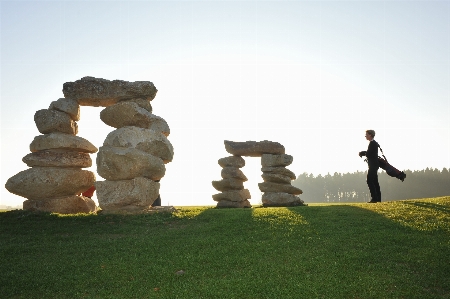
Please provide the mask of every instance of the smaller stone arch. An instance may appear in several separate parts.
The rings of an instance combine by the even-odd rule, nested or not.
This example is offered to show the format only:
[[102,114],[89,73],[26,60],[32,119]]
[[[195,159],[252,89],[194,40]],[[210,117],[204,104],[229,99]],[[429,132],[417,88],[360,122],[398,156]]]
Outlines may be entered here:
[[217,160],[222,169],[221,175],[223,180],[212,181],[213,188],[221,192],[212,196],[213,200],[217,202],[217,207],[222,208],[243,208],[252,207],[248,199],[252,198],[249,190],[244,188],[243,183],[248,180],[240,169],[245,166],[245,161],[241,156],[254,157],[260,157],[263,182],[258,184],[260,190],[263,192],[262,199],[263,206],[268,207],[276,207],[299,206],[305,204],[298,195],[302,194],[302,190],[290,184],[296,178],[295,174],[287,168],[293,161],[293,156],[285,154],[285,147],[279,143],[266,140],[257,142],[255,141],[237,142],[225,140],[224,142],[226,151],[233,155]]

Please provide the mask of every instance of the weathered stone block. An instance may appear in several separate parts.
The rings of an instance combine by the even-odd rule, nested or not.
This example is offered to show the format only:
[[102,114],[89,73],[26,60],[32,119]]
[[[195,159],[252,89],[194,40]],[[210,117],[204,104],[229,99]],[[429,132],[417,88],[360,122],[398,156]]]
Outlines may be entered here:
[[259,189],[263,192],[279,192],[292,194],[299,195],[297,194],[302,194],[302,190],[298,188],[288,184],[281,184],[270,182],[265,182],[261,183],[258,183]]
[[264,154],[261,158],[261,163],[263,167],[284,167],[290,165],[293,161],[293,157],[290,155],[285,154],[277,155],[268,154]]
[[97,181],[95,185],[96,187],[96,192],[99,205],[105,211],[114,213],[124,211],[132,213],[137,212],[150,207],[158,196],[159,192],[160,184],[144,177],[138,177],[131,180],[111,181]]
[[289,184],[291,183],[291,179],[290,177],[278,174],[264,173],[261,175],[265,183],[266,182],[271,182],[283,184]]
[[106,146],[101,147],[97,156],[97,171],[99,175],[107,180],[115,181],[122,180],[130,180],[136,177],[145,177],[154,180],[159,180],[165,175],[165,167],[162,159],[159,158],[145,152],[132,148],[125,148]]
[[73,195],[71,196],[56,198],[37,200],[27,200],[23,202],[23,209],[26,210],[37,211],[50,212],[64,214],[88,213],[96,211],[96,207],[95,202],[91,199],[87,197]]
[[241,190],[237,190],[225,191],[221,193],[215,194],[212,197],[214,201],[219,201],[226,200],[235,202],[239,202],[244,201],[251,198],[251,195],[248,189],[243,189]]
[[87,153],[73,151],[53,150],[44,150],[31,153],[23,157],[22,161],[30,167],[40,166],[45,167],[69,167],[86,168],[92,166],[92,161],[89,154]]
[[212,184],[215,189],[219,191],[239,190],[241,190],[244,188],[243,186],[243,182],[244,181],[232,178],[230,178],[228,179],[224,179],[219,181],[212,181]]
[[221,172],[221,175],[223,179],[232,178],[238,179],[243,181],[247,181],[248,179],[240,169],[235,167],[224,167]]
[[81,120],[80,119],[80,106],[77,101],[67,98],[61,98],[56,101],[51,102],[49,109],[54,110],[60,111],[69,114],[72,120],[77,121]]
[[277,142],[268,141],[266,140],[258,142],[254,141],[236,142],[225,140],[224,142],[226,151],[231,154],[241,156],[260,157],[264,154],[284,154],[285,150],[284,146]]
[[252,207],[249,201],[247,200],[238,202],[225,200],[222,200],[218,202],[216,207],[219,208],[250,208]]
[[141,98],[150,101],[156,96],[157,90],[152,82],[144,81],[129,82],[120,80],[116,80],[110,81],[102,78],[84,77],[83,78],[74,82],[67,82],[63,84],[63,92],[65,97],[75,100],[81,105],[86,106],[101,106],[106,107],[114,104],[122,100]]
[[304,202],[298,196],[291,194],[279,192],[267,192],[262,195],[262,200],[263,206],[268,207],[278,207],[299,206],[304,205]]
[[95,179],[94,173],[90,171],[73,168],[43,167],[34,167],[20,172],[12,177],[6,182],[5,187],[8,191],[17,195],[30,199],[46,199],[55,198],[79,194],[94,185]]
[[34,152],[42,150],[57,149],[90,153],[94,153],[98,151],[96,147],[87,140],[81,137],[76,136],[67,134],[59,133],[52,133],[48,134],[36,136],[30,145],[30,151]]
[[295,181],[296,177],[295,173],[294,173],[288,169],[287,169],[284,167],[262,167],[261,170],[264,173],[269,173],[282,175],[290,177],[293,181],[294,179]]
[[130,126],[127,126],[113,131],[108,134],[103,144],[104,146],[108,146],[128,148],[134,148],[153,155],[162,159],[166,163],[172,161],[174,153],[173,147],[167,137],[159,132],[153,130]]
[[55,110],[43,109],[37,111],[34,116],[34,120],[38,130],[41,134],[46,134],[58,132],[67,134],[76,135],[78,132],[78,126],[76,122],[72,120],[69,114]]
[[245,166],[245,160],[240,156],[228,156],[230,157],[225,157],[218,160],[218,164],[222,167],[232,167],[241,168]]

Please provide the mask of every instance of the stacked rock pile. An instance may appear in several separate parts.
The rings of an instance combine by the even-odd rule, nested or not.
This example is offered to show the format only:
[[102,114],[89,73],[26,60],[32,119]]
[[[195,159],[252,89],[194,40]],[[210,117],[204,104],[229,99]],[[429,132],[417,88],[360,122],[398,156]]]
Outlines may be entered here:
[[[257,157],[261,157],[263,183],[258,184],[261,191],[264,192],[262,199],[263,206],[295,206],[304,204],[302,200],[297,196],[303,191],[291,185],[291,181],[296,178],[294,173],[285,167],[292,163],[293,157],[285,154],[285,147],[279,143],[265,140],[259,142],[253,141],[241,142],[225,141],[224,142],[226,151],[234,156],[220,159],[219,163],[223,168],[222,173],[223,181],[213,181],[213,186],[218,190],[224,192],[213,195],[213,199],[218,201],[217,207],[242,207],[238,202],[244,202],[244,198],[247,199],[251,198],[247,189],[243,189],[243,182],[248,179],[244,176],[239,178],[239,173],[234,174],[235,169],[225,171],[225,177],[223,172],[229,165],[239,165],[239,167],[244,167],[245,163],[241,156]],[[250,203],[245,203],[244,207],[250,207]],[[239,161],[240,164],[237,164],[233,161]],[[233,172],[234,176],[229,175]]]
[[117,80],[111,81],[90,77],[85,77],[78,81],[65,83],[63,89],[65,96],[76,100],[83,105],[102,106],[107,107],[100,112],[100,119],[108,125],[117,129],[108,134],[97,155],[97,173],[106,180],[96,182],[97,197],[99,204],[103,211],[113,213],[121,212],[138,213],[147,210],[158,197],[160,186],[159,181],[165,174],[165,164],[173,160],[173,148],[167,137],[170,133],[169,126],[163,118],[152,114],[152,107],[150,103],[156,96],[157,90],[152,82],[145,81],[129,82]]
[[212,181],[212,184],[215,189],[222,192],[212,196],[214,200],[218,202],[216,207],[223,208],[235,208],[252,207],[248,199],[252,198],[248,189],[244,189],[243,182],[247,181],[247,178],[240,169],[245,166],[245,160],[240,156],[230,156],[219,159],[218,162],[222,168],[221,175],[223,180],[217,181]]
[[295,206],[304,205],[304,202],[297,195],[302,194],[302,190],[296,187],[291,185],[291,181],[295,179],[296,177],[294,173],[285,167],[289,165],[293,162],[293,158],[291,155],[283,154],[262,154],[261,161],[262,166],[261,171],[263,172],[262,177],[264,182],[258,184],[259,188],[263,192],[262,199],[263,206]]
[[30,168],[19,173],[8,179],[5,185],[6,189],[10,192],[28,199],[23,204],[23,209],[62,213],[88,213],[96,210],[96,205],[92,199],[78,195],[95,184],[95,173],[81,169],[92,166],[92,161],[89,154],[97,152],[97,148],[85,139],[77,136],[78,130],[77,122],[80,118],[80,107],[77,101],[69,98],[61,98],[50,104],[49,108],[40,110],[35,113],[34,118],[38,131],[44,135],[37,135],[30,145],[31,153],[26,155],[22,160]]

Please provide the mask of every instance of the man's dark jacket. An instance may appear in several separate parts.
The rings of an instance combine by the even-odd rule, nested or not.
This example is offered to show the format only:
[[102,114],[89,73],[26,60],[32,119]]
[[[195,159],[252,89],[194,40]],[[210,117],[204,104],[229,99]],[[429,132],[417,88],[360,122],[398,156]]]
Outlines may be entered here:
[[370,141],[367,151],[364,152],[364,151],[360,153],[362,156],[366,156],[367,158],[368,164],[370,169],[371,168],[373,167],[378,168],[379,167],[378,158],[378,147],[379,147],[378,143],[374,140]]

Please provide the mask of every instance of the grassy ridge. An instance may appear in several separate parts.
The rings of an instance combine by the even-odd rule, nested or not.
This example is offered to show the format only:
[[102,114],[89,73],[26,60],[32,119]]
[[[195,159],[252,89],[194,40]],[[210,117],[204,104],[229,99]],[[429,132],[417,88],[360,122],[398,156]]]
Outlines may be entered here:
[[170,214],[125,216],[117,215],[61,215],[15,211],[0,213],[0,282],[2,298],[450,298],[450,197],[392,202],[377,204],[311,205],[306,207],[280,208],[218,209],[207,207],[180,208],[180,213]]

